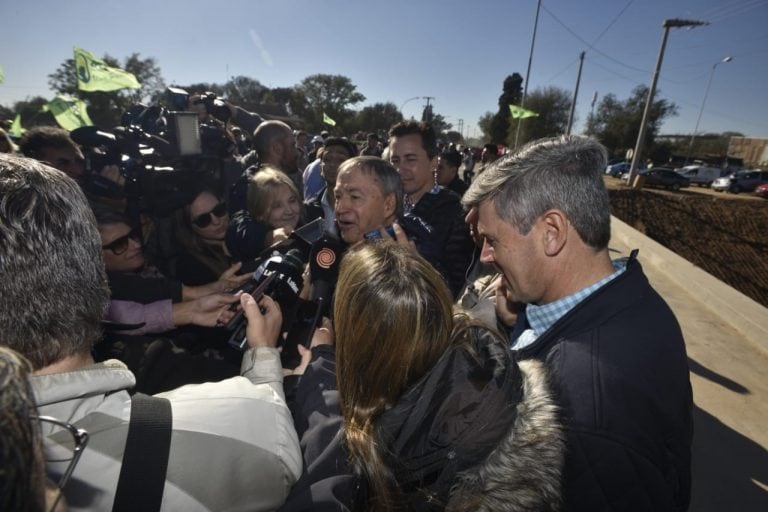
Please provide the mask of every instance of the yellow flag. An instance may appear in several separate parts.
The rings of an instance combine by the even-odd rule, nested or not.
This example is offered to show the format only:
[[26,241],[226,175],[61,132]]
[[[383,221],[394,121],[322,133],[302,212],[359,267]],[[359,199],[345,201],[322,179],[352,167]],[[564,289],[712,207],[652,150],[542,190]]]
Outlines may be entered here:
[[83,126],[92,126],[93,124],[88,115],[85,104],[83,101],[71,96],[60,94],[41,109],[44,111],[50,111],[60,126],[65,129],[70,131]]
[[336,124],[335,120],[334,120],[327,115],[328,114],[323,113],[323,122],[331,126],[335,126]]
[[513,118],[520,118],[522,119],[532,117],[538,117],[539,115],[538,113],[531,111],[515,105],[510,104],[509,107],[511,114]]
[[118,68],[110,67],[102,60],[98,59],[91,53],[76,47],[74,47],[74,55],[78,85],[78,89],[85,91],[112,91],[127,88],[132,88],[139,89],[141,85],[133,74]]

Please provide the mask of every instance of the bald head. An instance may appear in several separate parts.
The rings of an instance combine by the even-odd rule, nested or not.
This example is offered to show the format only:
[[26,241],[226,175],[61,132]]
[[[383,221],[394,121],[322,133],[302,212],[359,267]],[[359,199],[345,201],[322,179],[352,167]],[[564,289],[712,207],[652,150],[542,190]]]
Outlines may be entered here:
[[262,164],[269,164],[277,167],[283,171],[288,173],[296,171],[296,160],[297,154],[295,144],[295,138],[292,129],[286,123],[279,121],[272,120],[263,122],[255,129],[253,137],[253,146],[259,155],[259,159]]

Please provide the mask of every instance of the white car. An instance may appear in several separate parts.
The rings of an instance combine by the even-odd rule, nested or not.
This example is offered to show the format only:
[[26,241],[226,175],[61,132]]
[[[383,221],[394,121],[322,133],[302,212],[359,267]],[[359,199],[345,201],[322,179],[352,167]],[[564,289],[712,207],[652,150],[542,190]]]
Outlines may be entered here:
[[715,180],[721,177],[723,172],[720,168],[697,165],[690,165],[674,170],[679,174],[688,178],[691,184],[695,184],[701,186],[711,186]]

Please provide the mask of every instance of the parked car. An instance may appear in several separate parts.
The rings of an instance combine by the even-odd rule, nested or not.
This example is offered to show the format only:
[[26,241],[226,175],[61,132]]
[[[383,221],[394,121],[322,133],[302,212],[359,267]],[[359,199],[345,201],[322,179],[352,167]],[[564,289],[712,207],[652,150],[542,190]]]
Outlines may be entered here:
[[734,193],[753,191],[760,185],[768,182],[768,171],[758,169],[746,170],[737,172],[729,176],[720,178],[714,181],[712,188],[719,191],[726,191]]
[[610,165],[608,165],[606,169],[606,174],[607,174],[615,178],[621,177],[624,173],[628,172],[631,164],[627,162],[620,162]]
[[644,185],[647,186],[653,186],[667,188],[671,190],[678,190],[681,188],[689,187],[691,181],[686,177],[681,175],[670,168],[660,167],[656,167],[640,172],[640,175],[645,178]]
[[691,184],[708,187],[711,186],[715,179],[722,177],[722,170],[718,168],[698,165],[688,165],[674,170],[679,173],[679,174],[688,178]]
[[755,189],[755,194],[761,197],[768,199],[768,183],[760,185],[758,185]]
[[[618,178],[623,178],[625,174],[629,172],[631,166],[631,162],[621,162],[607,166],[605,173],[613,177]],[[640,163],[639,168],[640,170],[645,169],[645,165]]]

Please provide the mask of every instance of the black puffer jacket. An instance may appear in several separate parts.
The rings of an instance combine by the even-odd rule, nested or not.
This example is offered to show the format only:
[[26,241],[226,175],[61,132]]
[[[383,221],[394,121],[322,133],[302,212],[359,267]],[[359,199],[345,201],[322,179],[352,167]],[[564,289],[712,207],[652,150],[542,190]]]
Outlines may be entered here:
[[438,248],[441,257],[436,266],[446,280],[455,299],[465,284],[465,276],[471,261],[474,244],[470,236],[469,228],[464,221],[464,212],[457,194],[445,189],[440,189],[437,193],[427,192],[413,208],[412,213],[419,217],[429,225],[433,231],[434,246]]
[[[400,402],[377,420],[376,433],[403,492],[402,499],[403,510],[444,510],[466,505],[473,510],[545,511],[558,509],[560,502],[560,474],[564,455],[562,433],[555,406],[551,398],[543,366],[533,360],[517,364],[509,350],[487,337],[476,339],[471,350],[455,347],[448,350],[429,373],[408,390]],[[354,475],[343,446],[335,378],[335,364],[332,360],[332,347],[313,350],[314,361],[300,382],[294,412],[294,418],[304,457],[304,473],[291,492],[283,510],[367,510],[367,485]]]
[[683,511],[689,506],[691,480],[692,398],[685,346],[679,326],[670,308],[650,285],[638,262],[632,256],[625,272],[586,299],[558,321],[532,344],[517,353],[520,358],[534,358],[545,362],[550,371],[554,390],[562,407],[566,429],[567,453],[563,478],[563,498],[566,509],[572,511]]

